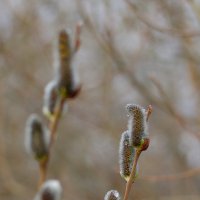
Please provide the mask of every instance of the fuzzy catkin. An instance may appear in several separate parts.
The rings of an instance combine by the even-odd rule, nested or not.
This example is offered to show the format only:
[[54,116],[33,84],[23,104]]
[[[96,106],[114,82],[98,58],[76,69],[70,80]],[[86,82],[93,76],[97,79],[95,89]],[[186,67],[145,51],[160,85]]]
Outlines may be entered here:
[[72,57],[72,49],[71,44],[69,31],[63,30],[61,30],[59,34],[58,41],[58,45],[59,45],[58,49],[59,53],[59,65],[57,71],[57,77],[58,89],[61,90],[63,89],[66,90],[67,94],[69,94],[73,91],[74,87],[74,81],[72,65],[71,61]]
[[135,152],[134,148],[130,145],[130,137],[128,131],[126,131],[122,133],[119,148],[119,158],[120,174],[127,182],[130,176],[133,163],[134,156]]
[[104,198],[104,200],[120,200],[120,196],[118,191],[114,190],[111,190],[107,192]]
[[54,114],[55,108],[57,101],[58,96],[57,87],[57,82],[54,80],[53,80],[47,84],[45,88],[44,95],[44,103],[43,110],[44,114],[48,116],[52,116]]
[[147,137],[148,136],[147,129],[146,114],[145,109],[138,105],[132,104],[128,104],[126,107],[129,114],[129,118],[128,129],[130,137],[130,143],[134,146],[136,147],[141,145],[142,139]]
[[49,180],[47,181],[43,184],[41,188],[37,194],[34,200],[60,200],[61,198],[62,189],[60,184],[59,181],[55,180]]
[[43,125],[39,116],[35,114],[32,114],[28,119],[26,124],[25,137],[25,146],[28,152],[34,155],[37,160],[39,160],[45,158],[48,154],[48,149],[50,141],[50,136],[48,131]]

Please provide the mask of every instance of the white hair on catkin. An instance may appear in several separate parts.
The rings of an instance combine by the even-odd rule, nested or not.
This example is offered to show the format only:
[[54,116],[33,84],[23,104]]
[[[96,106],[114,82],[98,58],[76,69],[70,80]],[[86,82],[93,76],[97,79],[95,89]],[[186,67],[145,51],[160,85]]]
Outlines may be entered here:
[[120,196],[118,191],[116,190],[111,190],[107,192],[104,198],[104,200],[120,200]]
[[49,132],[46,127],[44,127],[40,118],[37,114],[34,114],[30,115],[26,123],[25,136],[25,146],[27,151],[35,156],[36,159],[41,159],[48,154],[48,150],[50,141],[50,136]]
[[134,157],[135,152],[134,148],[130,144],[130,137],[128,131],[126,131],[122,133],[119,148],[119,160],[120,174],[127,182],[130,176],[131,171]]
[[61,198],[62,188],[59,181],[55,180],[49,180],[45,182],[41,187],[39,191],[34,199],[35,200],[60,200]]
[[44,102],[43,111],[45,115],[53,115],[55,110],[56,102],[57,104],[58,95],[57,86],[57,82],[54,80],[53,80],[47,84],[45,88],[44,95]]
[[136,147],[140,145],[142,141],[142,139],[148,137],[146,114],[146,113],[145,109],[138,105],[132,104],[128,104],[126,107],[127,110],[129,115],[128,129],[130,136],[130,141],[132,145]]

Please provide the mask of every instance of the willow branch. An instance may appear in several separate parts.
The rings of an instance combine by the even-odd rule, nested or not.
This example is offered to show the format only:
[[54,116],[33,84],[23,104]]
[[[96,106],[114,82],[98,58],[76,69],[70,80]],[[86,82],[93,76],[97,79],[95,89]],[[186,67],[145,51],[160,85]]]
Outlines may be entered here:
[[200,35],[200,30],[194,29],[195,30],[190,30],[184,29],[186,30],[180,30],[178,29],[165,27],[155,23],[155,22],[150,20],[149,17],[144,15],[140,13],[136,5],[131,2],[129,1],[131,0],[126,0],[126,1],[130,8],[134,13],[139,20],[147,26],[152,29],[159,32],[172,35],[175,35],[179,37],[184,37],[188,38],[193,37],[199,37]]
[[135,179],[136,171],[138,160],[142,151],[141,149],[137,149],[136,152],[134,160],[132,169],[129,180],[127,181],[125,191],[123,200],[128,200],[128,199],[133,182],[134,184]]
[[141,180],[156,182],[163,181],[172,181],[186,179],[194,176],[198,174],[200,174],[200,168],[194,168],[196,169],[191,169],[186,171],[171,175],[165,175],[157,176],[153,175],[149,176],[145,176],[138,178]]
[[55,112],[55,115],[52,121],[51,120],[49,124],[50,134],[50,140],[49,151],[47,157],[39,163],[40,175],[39,180],[39,184],[38,182],[39,187],[43,184],[46,179],[48,167],[48,163],[50,159],[50,155],[53,144],[55,141],[57,133],[57,129],[62,112],[66,99],[63,95],[60,100],[58,104],[57,108]]

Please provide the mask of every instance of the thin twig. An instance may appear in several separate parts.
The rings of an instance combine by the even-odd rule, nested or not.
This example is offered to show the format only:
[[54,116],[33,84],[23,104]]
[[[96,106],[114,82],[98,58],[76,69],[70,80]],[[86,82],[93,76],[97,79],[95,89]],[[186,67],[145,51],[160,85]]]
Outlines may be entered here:
[[55,140],[56,136],[56,132],[58,125],[60,117],[61,116],[65,101],[66,101],[66,97],[62,96],[64,97],[61,97],[60,101],[55,112],[55,115],[53,119],[50,123],[49,127],[50,131],[50,143],[49,152],[51,149],[52,145]]
[[79,50],[81,43],[80,37],[83,24],[84,23],[81,22],[77,23],[75,33],[74,49],[74,54]]
[[170,28],[159,25],[154,22],[150,20],[149,21],[149,17],[144,15],[139,12],[137,6],[128,0],[126,0],[129,6],[133,11],[136,16],[140,21],[153,30],[166,34],[175,35],[179,37],[184,37],[188,38],[193,37],[199,37],[200,35],[200,30],[196,29],[192,30],[186,30],[188,29],[182,30],[177,29],[173,28]]
[[180,180],[192,177],[198,174],[200,174],[200,168],[194,168],[196,169],[191,169],[186,171],[171,175],[163,175],[157,176],[153,175],[140,177],[139,179],[142,180],[155,182],[162,181],[171,181]]
[[47,158],[39,163],[40,172],[39,183],[38,182],[39,187],[43,184],[46,179],[47,174],[48,164],[50,159],[50,155],[52,147],[53,144],[56,138],[56,133],[60,117],[61,116],[65,101],[66,101],[66,99],[63,95],[60,100],[58,104],[57,108],[55,112],[55,115],[52,121],[51,120],[49,124],[50,134],[50,140],[49,151],[47,157]]
[[48,157],[46,158],[44,158],[46,159],[39,162],[39,170],[40,168],[39,174],[40,172],[38,187],[40,188],[43,183],[44,183],[46,179],[47,169],[48,160],[45,160],[48,159]]
[[126,184],[125,192],[124,197],[124,199],[122,200],[127,200],[130,193],[131,187],[135,180],[136,171],[138,160],[142,151],[140,148],[136,150],[136,152],[134,160],[132,169],[129,180],[128,181]]
[[156,78],[151,76],[150,79],[154,84],[157,88],[159,92],[162,97],[163,101],[163,103],[168,110],[171,114],[176,120],[182,129],[186,130],[193,135],[199,140],[200,140],[200,134],[192,129],[188,124],[187,120],[182,116],[180,115],[174,106],[171,102],[168,96],[164,90],[160,83]]

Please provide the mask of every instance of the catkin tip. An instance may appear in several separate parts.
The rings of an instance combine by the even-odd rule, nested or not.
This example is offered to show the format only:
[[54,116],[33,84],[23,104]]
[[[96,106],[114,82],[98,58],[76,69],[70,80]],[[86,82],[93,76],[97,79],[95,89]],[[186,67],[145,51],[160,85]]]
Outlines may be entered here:
[[34,200],[60,200],[61,198],[62,188],[59,181],[55,180],[49,180],[45,182],[41,187]]
[[111,190],[107,192],[104,198],[104,200],[120,200],[120,196],[118,191],[116,190]]

